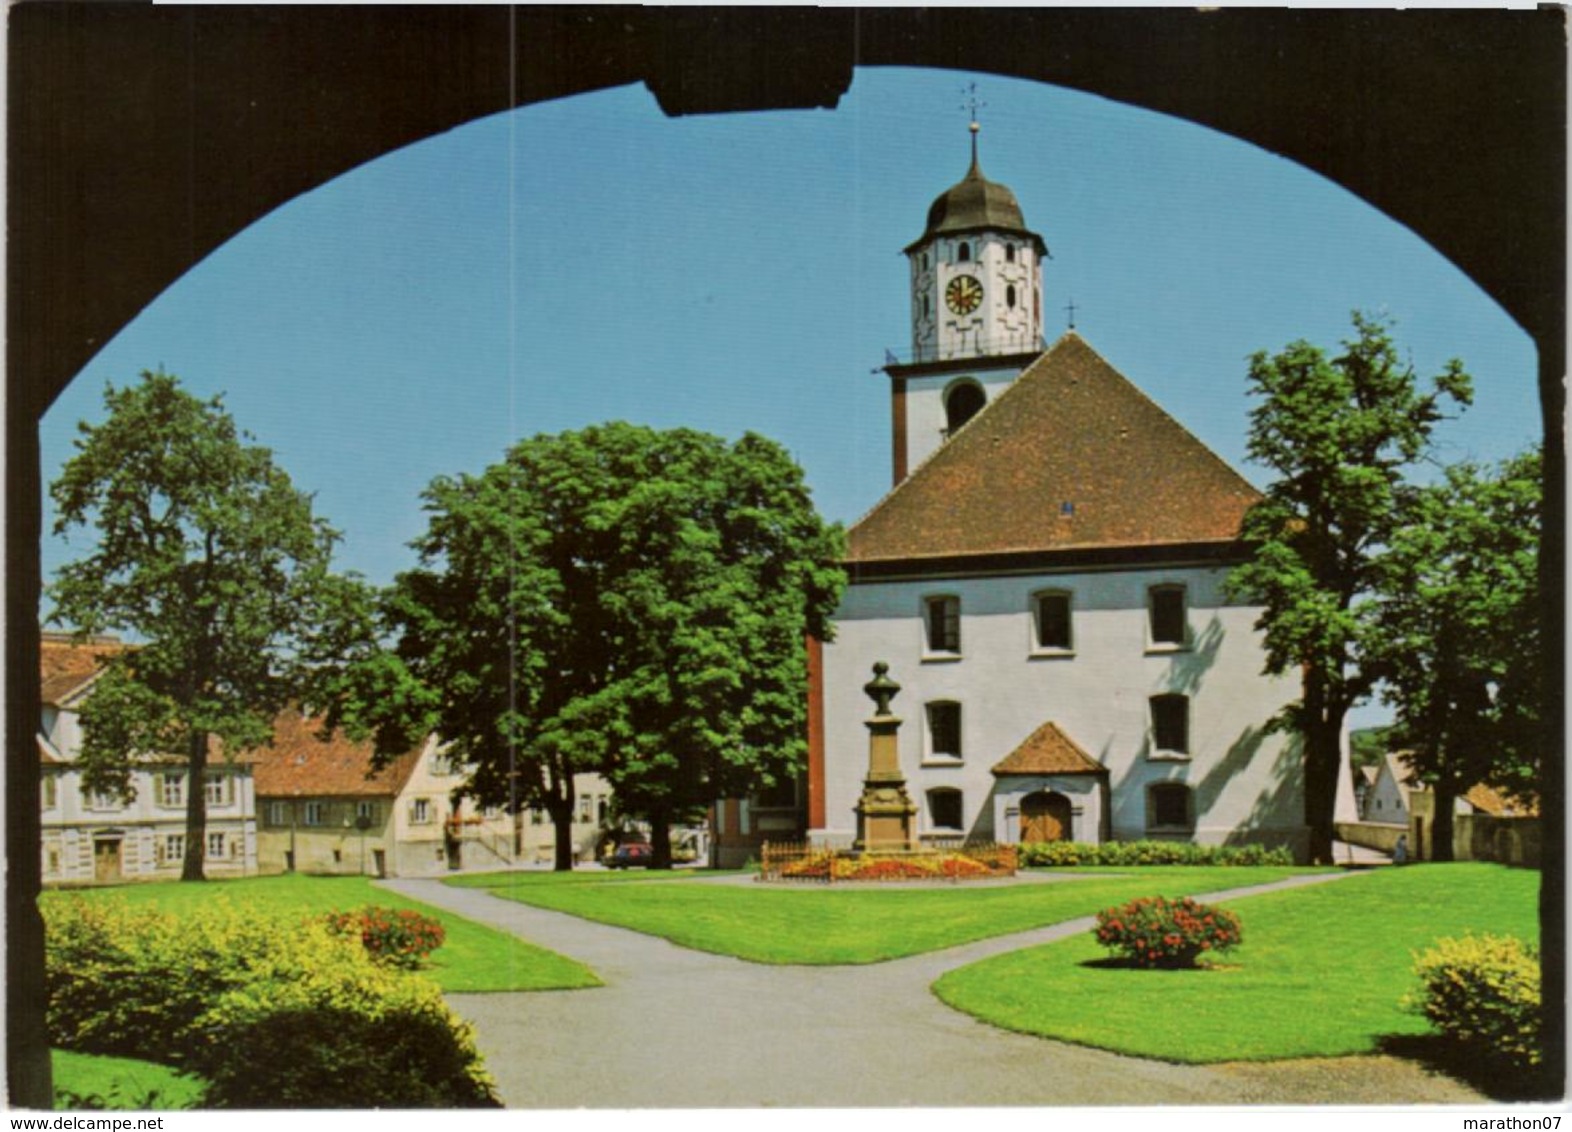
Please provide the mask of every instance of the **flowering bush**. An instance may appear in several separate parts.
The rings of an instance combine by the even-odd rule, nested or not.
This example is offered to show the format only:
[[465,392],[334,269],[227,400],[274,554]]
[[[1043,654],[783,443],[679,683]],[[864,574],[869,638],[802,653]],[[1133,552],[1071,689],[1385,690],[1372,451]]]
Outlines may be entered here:
[[1138,899],[1122,906],[1103,910],[1097,914],[1095,934],[1099,943],[1125,955],[1137,967],[1181,968],[1194,967],[1200,954],[1221,951],[1237,945],[1242,938],[1238,917],[1226,910],[1201,904],[1188,897],[1177,900],[1153,897]]
[[1421,1013],[1467,1056],[1491,1067],[1520,1072],[1531,1071],[1541,1063],[1540,1036],[1541,975],[1537,950],[1513,938],[1488,936],[1441,940],[1417,959],[1415,971],[1424,986],[1422,995],[1409,997],[1404,1004]]
[[368,954],[376,961],[407,969],[416,969],[445,941],[445,930],[440,921],[411,909],[393,909],[368,906],[354,911],[329,913],[325,919],[329,930],[333,935],[357,937]]
[[1138,865],[1290,865],[1294,863],[1291,851],[1283,845],[1269,849],[1260,845],[1227,846],[1201,845],[1189,842],[1154,841],[1107,842],[1100,844],[1058,841],[1026,843],[1020,846],[1020,864],[1024,867],[1058,867],[1091,866],[1118,867]]
[[495,1106],[496,1100],[468,1025],[451,1013],[435,983],[374,962],[363,946],[331,932],[325,923],[232,907],[223,895],[212,895],[203,909],[177,916],[109,901],[62,900],[45,903],[47,1026],[50,1044],[66,1049],[155,1059],[206,1081],[200,1107],[395,1108]]

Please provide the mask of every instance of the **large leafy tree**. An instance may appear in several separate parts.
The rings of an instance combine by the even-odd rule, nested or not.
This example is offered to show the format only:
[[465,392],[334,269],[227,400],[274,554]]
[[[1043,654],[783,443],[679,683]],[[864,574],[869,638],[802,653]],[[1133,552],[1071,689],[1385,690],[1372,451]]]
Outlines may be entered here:
[[1264,607],[1256,627],[1263,632],[1268,673],[1299,671],[1303,695],[1273,721],[1300,733],[1303,744],[1305,806],[1312,860],[1330,861],[1342,731],[1347,711],[1370,695],[1376,676],[1367,662],[1383,553],[1400,523],[1413,488],[1405,477],[1428,452],[1431,433],[1448,404],[1467,405],[1472,385],[1460,362],[1454,360],[1422,390],[1411,366],[1401,360],[1383,321],[1355,312],[1354,333],[1336,356],[1301,340],[1276,353],[1258,352],[1249,363],[1250,393],[1259,400],[1250,412],[1249,457],[1276,473],[1262,500],[1247,513],[1240,534],[1254,546],[1253,559],[1233,571],[1228,582],[1233,595]]
[[1537,449],[1487,471],[1467,462],[1447,468],[1442,482],[1416,490],[1381,559],[1383,577],[1370,665],[1381,679],[1381,696],[1397,712],[1393,740],[1408,750],[1411,767],[1436,794],[1432,837],[1434,859],[1451,860],[1454,799],[1482,781],[1524,798],[1536,794],[1543,653],[1540,648],[1538,569],[1542,468]]
[[556,868],[572,868],[573,774],[595,770],[611,780],[622,813],[646,817],[653,827],[655,864],[670,861],[667,824],[722,796],[769,784],[796,771],[805,752],[806,635],[825,635],[842,586],[840,532],[819,520],[799,469],[778,445],[751,433],[732,443],[703,433],[615,423],[519,442],[501,462],[477,476],[437,479],[425,494],[430,529],[417,543],[422,566],[398,577],[385,607],[399,642],[360,697],[360,712],[379,723],[379,749],[395,750],[415,729],[434,727],[475,770],[467,788],[484,803],[544,807],[556,826]]
[[90,528],[94,545],[86,555],[62,567],[48,591],[55,605],[49,619],[85,634],[116,630],[138,643],[106,663],[84,707],[82,763],[85,786],[131,799],[133,760],[154,753],[181,753],[189,766],[183,880],[204,878],[207,773],[212,757],[229,758],[270,741],[273,717],[287,704],[307,694],[323,665],[330,665],[356,622],[343,614],[365,605],[365,590],[355,578],[331,573],[330,558],[336,534],[313,513],[311,501],[273,461],[271,453],[240,432],[219,398],[203,401],[183,390],[174,375],[148,371],[135,386],[105,389],[106,420],[80,424],[75,453],[49,491],[57,509],[56,534]]

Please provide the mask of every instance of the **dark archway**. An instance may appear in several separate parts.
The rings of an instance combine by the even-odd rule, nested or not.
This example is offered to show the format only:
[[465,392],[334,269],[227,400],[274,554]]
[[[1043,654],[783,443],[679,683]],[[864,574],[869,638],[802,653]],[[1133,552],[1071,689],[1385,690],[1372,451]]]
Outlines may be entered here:
[[[251,222],[301,193],[373,157],[484,115],[573,93],[644,81],[670,114],[834,105],[859,65],[929,66],[1013,76],[1072,87],[1207,124],[1294,160],[1337,181],[1425,238],[1489,292],[1536,341],[1546,438],[1545,620],[1551,712],[1543,749],[1563,751],[1563,476],[1566,62],[1562,11],[1399,11],[1123,9],[970,10],[413,7],[194,7],[56,3],[17,6],[8,13],[7,640],[8,1074],[13,1104],[48,1106],[47,1052],[42,1045],[42,934],[37,914],[38,768],[29,757],[36,725],[39,492],[37,418],[102,345],[182,273]],[[1547,837],[1542,898],[1547,1004],[1564,1000],[1563,842]],[[1563,827],[1562,761],[1547,757],[1542,812],[1553,831]],[[1549,1009],[1551,1064],[1563,1064],[1564,1018]]]
[[986,403],[986,395],[980,384],[972,380],[963,380],[954,384],[946,392],[944,400],[946,416],[946,435],[951,436],[981,410]]

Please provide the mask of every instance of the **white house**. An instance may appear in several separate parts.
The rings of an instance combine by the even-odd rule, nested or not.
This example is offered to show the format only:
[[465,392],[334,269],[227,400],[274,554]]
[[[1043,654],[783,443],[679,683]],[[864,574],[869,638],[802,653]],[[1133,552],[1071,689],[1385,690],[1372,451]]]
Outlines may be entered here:
[[[41,873],[44,883],[113,883],[130,880],[174,879],[180,876],[185,849],[188,764],[177,756],[151,755],[138,759],[130,779],[136,795],[131,802],[85,790],[77,760],[82,741],[80,711],[100,673],[101,662],[128,647],[113,637],[95,637],[79,644],[68,634],[44,633],[41,642],[42,712],[37,747],[41,765]],[[207,799],[205,870],[210,877],[250,875],[257,871],[257,837],[253,780],[249,760],[225,761],[221,755],[213,759],[202,783]]]
[[890,365],[895,487],[848,534],[848,588],[835,618],[835,640],[812,647],[808,835],[826,841],[851,840],[867,759],[865,683],[879,660],[898,683],[899,755],[923,837],[1000,840],[1177,838],[1202,842],[1307,845],[1297,739],[1264,731],[1269,718],[1299,693],[1295,676],[1265,677],[1255,610],[1232,602],[1223,591],[1228,570],[1247,555],[1236,532],[1257,491],[1072,332],[1042,350],[1040,298],[1043,239],[1027,228],[1012,191],[983,177],[975,154],[966,177],[934,201],[923,236],[911,244],[912,361]]

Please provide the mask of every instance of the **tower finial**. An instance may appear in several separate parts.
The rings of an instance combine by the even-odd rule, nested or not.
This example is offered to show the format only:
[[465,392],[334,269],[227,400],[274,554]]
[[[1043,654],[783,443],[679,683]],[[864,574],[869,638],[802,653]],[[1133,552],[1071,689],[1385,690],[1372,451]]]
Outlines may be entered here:
[[969,129],[971,137],[971,147],[972,167],[976,168],[978,161],[978,149],[977,140],[980,127],[977,117],[977,111],[981,108],[986,107],[987,103],[979,100],[977,93],[977,87],[975,82],[971,82],[962,90],[966,100],[962,103],[961,108],[967,110],[970,116]]

